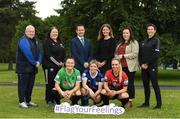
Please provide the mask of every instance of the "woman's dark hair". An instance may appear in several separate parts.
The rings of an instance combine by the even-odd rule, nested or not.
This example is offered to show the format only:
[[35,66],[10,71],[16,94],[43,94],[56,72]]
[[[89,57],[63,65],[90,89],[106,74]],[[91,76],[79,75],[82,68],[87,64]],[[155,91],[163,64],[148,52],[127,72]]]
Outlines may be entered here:
[[123,31],[127,29],[127,31],[128,29],[130,33],[130,37],[128,43],[129,45],[130,41],[134,41],[134,35],[131,28],[127,26],[128,27],[124,27],[121,32],[122,32],[121,36],[122,42],[123,45],[125,42],[124,38],[123,37]]
[[51,39],[50,36],[50,34],[53,29],[57,29],[58,33],[57,41],[58,43],[62,43],[62,39],[61,41],[60,36],[59,29],[56,27],[54,26],[50,28],[47,35],[47,39]]
[[158,30],[157,29],[156,25],[155,25],[151,23],[147,24],[146,28],[148,28],[150,26],[154,27],[154,30]]
[[66,67],[66,63],[68,59],[72,59],[74,62],[75,63],[76,63],[74,58],[70,56],[69,56],[67,57],[66,57],[64,61],[66,61],[64,63],[64,67]]

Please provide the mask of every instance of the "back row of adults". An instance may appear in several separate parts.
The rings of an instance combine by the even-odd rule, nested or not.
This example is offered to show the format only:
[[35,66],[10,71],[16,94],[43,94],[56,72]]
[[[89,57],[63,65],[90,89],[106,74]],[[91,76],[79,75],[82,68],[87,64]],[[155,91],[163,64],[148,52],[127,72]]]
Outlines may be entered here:
[[[103,24],[99,30],[97,48],[93,55],[92,45],[90,40],[84,37],[85,33],[85,27],[82,25],[77,25],[75,29],[77,36],[71,40],[71,53],[74,58],[76,63],[75,67],[79,70],[81,74],[89,67],[89,63],[92,59],[96,59],[98,62],[98,66],[103,76],[107,70],[111,68],[111,61],[114,56],[119,57],[123,70],[127,74],[129,82],[128,85],[128,92],[129,96],[128,107],[133,107],[132,102],[135,97],[135,89],[134,87],[135,73],[139,68],[139,63],[142,70],[142,77],[144,89],[145,96],[145,100],[143,104],[138,107],[149,107],[150,94],[150,90],[149,81],[151,80],[155,93],[157,102],[156,106],[153,108],[161,108],[161,96],[159,87],[157,79],[157,62],[159,55],[159,40],[155,36],[156,30],[156,26],[153,24],[147,24],[147,34],[148,38],[141,43],[139,49],[139,43],[134,39],[132,31],[130,27],[125,27],[122,29],[121,42],[116,45],[116,43],[111,26],[108,24]],[[42,60],[42,64],[45,76],[46,84],[46,94],[45,99],[47,104],[50,105],[54,104],[54,101],[52,97],[52,89],[54,88],[55,84],[54,78],[59,70],[63,66],[66,56],[66,52],[62,41],[60,38],[59,30],[55,27],[50,28],[48,33],[47,38],[44,42],[43,49],[44,54],[43,56],[43,60],[41,58],[41,54],[37,46],[37,43],[35,39],[35,29],[32,25],[28,25],[25,30],[25,34],[20,40],[18,45],[17,62],[18,86],[19,103],[20,107],[36,106],[38,105],[31,101],[31,96],[34,83],[35,75],[38,67]],[[82,105],[87,105],[86,96],[82,96]],[[23,65],[22,60],[24,63]]]

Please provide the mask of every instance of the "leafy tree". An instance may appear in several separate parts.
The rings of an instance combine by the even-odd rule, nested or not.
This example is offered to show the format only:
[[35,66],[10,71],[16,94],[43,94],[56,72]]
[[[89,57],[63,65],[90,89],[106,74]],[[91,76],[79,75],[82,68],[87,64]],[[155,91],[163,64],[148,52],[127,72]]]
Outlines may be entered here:
[[176,55],[171,53],[170,46],[172,46],[173,52],[178,54],[178,50],[175,50],[174,45],[180,43],[179,39],[180,37],[180,13],[179,15],[180,9],[180,3],[176,0],[168,0],[164,1],[160,0],[107,0],[94,0],[90,1],[78,0],[65,0],[61,2],[62,9],[56,10],[64,20],[63,24],[66,31],[64,32],[68,32],[65,37],[72,37],[74,32],[73,28],[77,23],[81,23],[85,25],[87,29],[87,36],[93,39],[94,46],[96,46],[95,42],[97,38],[99,27],[104,23],[108,23],[112,26],[115,35],[118,40],[119,38],[120,32],[119,30],[124,26],[131,26],[134,32],[135,36],[137,40],[141,41],[146,38],[146,24],[151,22],[157,26],[157,32],[161,42],[162,49],[162,53],[160,62],[163,63],[169,62],[170,58],[170,54],[173,59],[177,60]]
[[0,43],[2,47],[0,47],[0,61],[3,62],[9,62],[9,69],[12,69],[13,55],[14,55],[12,50],[11,48],[11,44],[12,38],[15,32],[15,27],[17,24],[19,20],[24,20],[29,19],[34,17],[36,12],[33,5],[36,3],[34,2],[28,2],[30,1],[21,2],[18,0],[1,0],[0,3],[0,18],[1,16],[0,23],[0,36],[1,38]]

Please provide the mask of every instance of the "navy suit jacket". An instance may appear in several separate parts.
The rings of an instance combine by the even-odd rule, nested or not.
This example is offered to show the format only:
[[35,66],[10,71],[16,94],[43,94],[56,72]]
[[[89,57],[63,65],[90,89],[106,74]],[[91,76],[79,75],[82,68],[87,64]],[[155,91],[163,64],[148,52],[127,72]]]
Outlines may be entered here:
[[86,62],[90,62],[92,60],[93,56],[92,46],[90,41],[86,38],[84,38],[84,46],[83,46],[78,37],[76,37],[72,39],[71,42],[71,53],[75,60],[76,64],[75,68],[76,67],[79,71],[80,69],[81,75],[85,69],[84,67],[84,63]]

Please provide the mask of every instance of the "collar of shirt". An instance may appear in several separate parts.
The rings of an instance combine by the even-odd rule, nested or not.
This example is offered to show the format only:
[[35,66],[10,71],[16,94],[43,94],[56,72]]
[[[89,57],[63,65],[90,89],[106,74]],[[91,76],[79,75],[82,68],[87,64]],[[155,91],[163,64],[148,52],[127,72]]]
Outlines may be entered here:
[[77,36],[80,40],[85,38],[83,37]]

